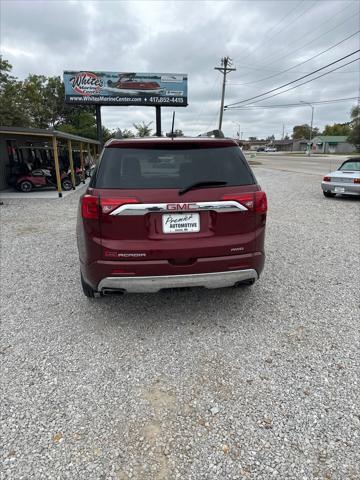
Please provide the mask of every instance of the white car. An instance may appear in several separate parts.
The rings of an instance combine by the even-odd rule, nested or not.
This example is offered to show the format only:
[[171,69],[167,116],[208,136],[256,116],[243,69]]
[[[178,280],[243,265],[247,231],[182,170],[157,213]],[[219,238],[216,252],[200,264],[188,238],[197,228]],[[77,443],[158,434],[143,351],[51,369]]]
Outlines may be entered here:
[[322,184],[321,184],[324,196],[328,197],[332,197],[337,194],[352,195],[360,195],[360,157],[355,158],[351,158],[343,162],[343,163],[338,170],[328,173],[323,179]]
[[264,151],[267,152],[277,152],[277,149],[274,147],[265,147]]

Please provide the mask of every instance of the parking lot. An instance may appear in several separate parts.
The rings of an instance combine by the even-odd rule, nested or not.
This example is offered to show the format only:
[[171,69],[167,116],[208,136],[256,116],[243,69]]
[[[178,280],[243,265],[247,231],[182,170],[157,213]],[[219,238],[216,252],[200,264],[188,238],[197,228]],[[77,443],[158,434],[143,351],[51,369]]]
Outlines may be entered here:
[[[344,198],[324,199],[320,186],[320,170],[309,172],[311,166],[278,168],[258,154],[255,174],[268,195],[269,207],[266,246],[267,260],[262,278],[252,288],[164,291],[157,294],[117,296],[91,300],[85,298],[80,289],[75,230],[78,191],[62,199],[5,200],[1,208],[1,268],[2,322],[0,344],[2,394],[1,409],[2,466],[0,479],[158,480],[185,479],[293,479],[356,480],[360,479],[359,296],[359,200]],[[329,172],[327,162],[322,172]]]

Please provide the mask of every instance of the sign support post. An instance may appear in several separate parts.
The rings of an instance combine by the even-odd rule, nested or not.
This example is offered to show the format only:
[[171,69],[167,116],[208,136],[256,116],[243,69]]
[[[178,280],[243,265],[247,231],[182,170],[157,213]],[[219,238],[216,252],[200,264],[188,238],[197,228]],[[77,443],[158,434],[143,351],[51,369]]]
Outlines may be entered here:
[[161,137],[161,107],[156,105],[155,107],[156,111],[156,135],[157,137]]
[[101,115],[101,105],[96,104],[95,106],[96,112],[97,134],[98,140],[100,143],[101,149],[103,145],[103,143],[102,126]]

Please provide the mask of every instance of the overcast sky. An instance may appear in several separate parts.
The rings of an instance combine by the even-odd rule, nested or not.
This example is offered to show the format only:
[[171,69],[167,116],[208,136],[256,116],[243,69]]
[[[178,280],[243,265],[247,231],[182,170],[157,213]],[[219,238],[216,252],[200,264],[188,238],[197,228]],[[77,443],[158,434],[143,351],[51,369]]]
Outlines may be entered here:
[[[189,78],[188,91],[189,107],[176,109],[176,127],[191,135],[217,128],[219,115],[222,75],[213,68],[219,65],[221,57],[230,55],[237,70],[228,75],[225,104],[247,99],[300,77],[359,49],[360,38],[358,34],[325,53],[285,73],[277,74],[298,64],[340,42],[360,29],[360,2],[343,0],[223,1],[94,1],[58,0],[36,1],[1,0],[1,53],[13,66],[13,74],[22,79],[30,73],[62,76],[63,69],[87,70],[188,73]],[[235,136],[239,125],[244,139],[250,136],[265,137],[273,134],[280,139],[283,128],[290,135],[295,124],[310,123],[311,109],[307,106],[279,109],[254,109],[224,112],[223,129],[226,135]],[[317,101],[359,96],[360,77],[359,61],[317,80],[262,102],[267,105]],[[131,128],[134,121],[155,121],[155,107],[102,107],[103,123],[109,128]],[[351,107],[357,100],[315,106],[314,125],[323,128],[325,124],[348,121]],[[170,131],[173,108],[162,108],[163,131]],[[358,58],[359,53],[328,68],[335,68],[344,63]]]

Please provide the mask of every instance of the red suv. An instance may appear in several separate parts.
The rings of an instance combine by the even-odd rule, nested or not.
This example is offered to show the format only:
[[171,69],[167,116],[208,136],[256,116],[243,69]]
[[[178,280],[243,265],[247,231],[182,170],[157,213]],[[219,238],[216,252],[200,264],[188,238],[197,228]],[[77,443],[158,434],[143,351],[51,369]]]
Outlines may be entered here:
[[210,288],[226,287],[241,284],[253,284],[264,267],[264,240],[267,206],[266,195],[258,184],[240,148],[233,139],[196,138],[153,138],[110,140],[105,146],[86,193],[80,200],[77,228],[78,247],[81,267],[81,280],[84,294],[90,298],[96,295],[129,292],[154,292],[167,288],[200,286]]

